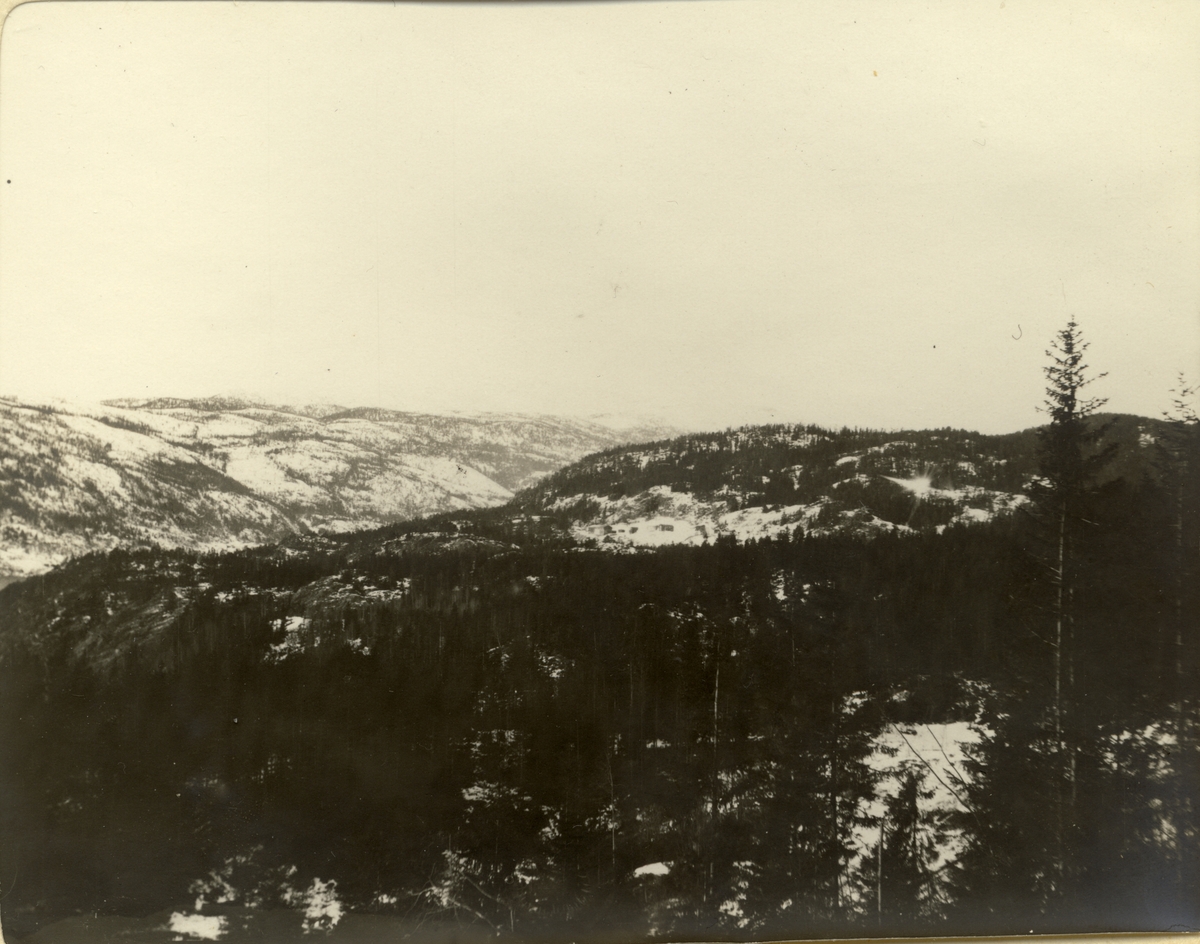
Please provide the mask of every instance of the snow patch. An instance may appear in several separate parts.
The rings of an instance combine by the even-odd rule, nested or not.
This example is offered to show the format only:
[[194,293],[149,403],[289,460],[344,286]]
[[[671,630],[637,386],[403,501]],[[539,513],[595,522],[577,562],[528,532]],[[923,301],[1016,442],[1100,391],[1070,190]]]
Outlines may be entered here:
[[957,520],[968,522],[987,522],[993,517],[992,513],[985,509],[967,507],[962,510],[957,517]]
[[219,940],[226,931],[227,919],[223,916],[207,916],[196,914],[186,914],[179,912],[174,912],[170,917],[167,930],[181,936],[175,939],[183,941],[184,937],[199,940]]
[[311,620],[300,616],[290,616],[276,621],[276,628],[282,630],[287,634],[282,642],[272,645],[266,657],[266,661],[278,663],[302,652],[304,648],[304,640],[301,634],[311,625]]
[[677,492],[666,486],[656,486],[636,495],[615,499],[586,494],[560,498],[555,504],[560,507],[570,507],[580,503],[600,509],[592,519],[577,522],[572,528],[572,535],[579,541],[592,540],[607,548],[641,548],[683,544],[698,546],[724,535],[735,535],[740,541],[777,537],[807,522],[819,511],[820,505],[760,506],[730,511],[726,500],[704,501],[687,492]]
[[888,476],[883,476],[888,480],[912,492],[919,497],[924,497],[932,491],[932,482],[929,476],[918,476],[905,479]]
[[[879,839],[879,822],[885,811],[888,799],[897,796],[903,777],[913,771],[921,780],[918,808],[923,819],[931,821],[945,817],[950,811],[966,809],[963,798],[969,782],[964,766],[969,749],[991,735],[990,729],[972,722],[960,721],[937,724],[890,724],[874,738],[871,753],[866,762],[870,769],[881,775],[874,798],[862,810],[864,823],[856,828],[854,844],[861,856],[868,858],[875,853]],[[935,872],[961,855],[965,843],[961,830],[947,830],[945,840],[937,850],[938,855],[931,867]]]
[[304,918],[302,922],[302,932],[308,934],[317,931],[330,932],[340,922],[343,912],[343,906],[336,893],[336,879],[325,882],[315,876],[311,885],[303,891],[289,889],[285,895],[285,901],[292,906],[300,905],[304,906]]

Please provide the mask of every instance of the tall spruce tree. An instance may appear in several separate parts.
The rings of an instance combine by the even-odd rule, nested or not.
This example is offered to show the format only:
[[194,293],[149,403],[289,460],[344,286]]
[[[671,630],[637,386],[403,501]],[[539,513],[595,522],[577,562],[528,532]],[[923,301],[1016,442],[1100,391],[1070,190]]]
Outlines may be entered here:
[[1199,389],[1180,373],[1171,400],[1171,408],[1162,414],[1167,423],[1158,442],[1157,466],[1168,494],[1172,539],[1171,543],[1172,601],[1169,629],[1172,643],[1168,646],[1172,689],[1176,749],[1172,764],[1174,793],[1171,813],[1176,860],[1176,879],[1181,885],[1195,874],[1196,865],[1194,848],[1197,834],[1196,811],[1193,795],[1195,786],[1196,744],[1191,722],[1195,707],[1192,699],[1196,681],[1192,664],[1197,624],[1196,610],[1197,586],[1200,582],[1200,419],[1193,401]]
[[1172,392],[1172,407],[1162,414],[1167,423],[1159,443],[1159,470],[1170,493],[1174,559],[1173,640],[1173,668],[1176,681],[1176,696],[1179,718],[1183,719],[1186,688],[1184,680],[1187,613],[1186,589],[1190,577],[1194,577],[1194,565],[1198,550],[1197,496],[1200,491],[1200,418],[1192,401],[1197,392],[1197,386],[1188,384],[1184,376],[1180,373],[1176,387]]
[[1044,369],[1047,382],[1044,410],[1051,421],[1039,431],[1039,478],[1032,492],[1042,521],[1047,525],[1051,536],[1048,562],[1053,590],[1051,603],[1053,667],[1052,718],[1063,777],[1055,796],[1056,870],[1063,876],[1068,818],[1073,822],[1077,791],[1077,722],[1071,715],[1075,704],[1077,615],[1076,595],[1081,579],[1080,548],[1088,522],[1086,510],[1100,471],[1115,457],[1115,443],[1101,449],[1100,444],[1110,424],[1094,421],[1106,399],[1085,396],[1085,388],[1107,374],[1090,375],[1084,359],[1089,346],[1073,317],[1055,336],[1046,354],[1051,361]]

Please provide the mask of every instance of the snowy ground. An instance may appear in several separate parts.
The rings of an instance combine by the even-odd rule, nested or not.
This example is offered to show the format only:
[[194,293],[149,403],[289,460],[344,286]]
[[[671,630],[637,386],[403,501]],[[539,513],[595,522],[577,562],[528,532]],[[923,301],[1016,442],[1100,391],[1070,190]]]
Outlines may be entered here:
[[[885,812],[887,798],[896,796],[902,778],[907,771],[915,771],[921,778],[921,792],[918,798],[918,808],[924,818],[931,821],[952,810],[967,811],[964,798],[969,781],[963,766],[967,749],[977,744],[989,734],[986,728],[971,722],[960,721],[938,724],[890,724],[875,738],[868,766],[882,776],[876,790],[876,798],[861,811],[876,822]],[[870,858],[878,848],[880,830],[878,824],[864,824],[857,829],[855,843],[862,857]],[[938,858],[931,867],[937,870],[956,858],[962,850],[960,833],[952,831],[938,849]]]
[[592,496],[575,496],[559,501],[563,506],[583,499],[598,504],[601,510],[595,518],[575,525],[571,531],[577,540],[595,540],[603,546],[654,547],[675,544],[701,545],[723,535],[734,535],[741,541],[773,536],[794,530],[797,526],[810,520],[820,509],[821,504],[748,508],[730,511],[725,501],[702,501],[685,492],[675,492],[666,486],[656,486],[636,496],[613,500]]
[[[612,500],[596,495],[575,495],[557,500],[556,506],[565,508],[582,501],[599,507],[599,511],[590,519],[577,521],[570,530],[577,541],[594,541],[606,549],[647,548],[679,544],[696,546],[729,534],[741,541],[768,538],[794,533],[798,527],[812,534],[827,530],[908,531],[907,527],[878,518],[863,509],[843,509],[833,523],[815,524],[828,502],[827,498],[805,505],[765,505],[731,510],[725,501],[703,501],[686,492],[677,492],[666,486],[657,486],[635,495]],[[917,493],[955,502],[959,509],[953,521],[968,523],[985,522],[1023,502],[1022,496],[976,489],[935,489],[928,486],[928,481],[893,480]]]

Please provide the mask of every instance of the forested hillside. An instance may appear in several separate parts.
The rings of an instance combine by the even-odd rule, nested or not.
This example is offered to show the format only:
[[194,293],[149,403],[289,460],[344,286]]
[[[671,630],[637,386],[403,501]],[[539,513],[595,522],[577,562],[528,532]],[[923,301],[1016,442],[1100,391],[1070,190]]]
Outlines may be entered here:
[[[831,935],[1144,929],[1197,924],[1196,565],[1195,427],[1121,417],[1087,453],[1125,446],[1075,505],[1069,611],[1062,604],[1055,501],[1038,432],[995,438],[950,431],[892,434],[788,428],[748,429],[605,453],[552,476],[503,507],[217,555],[151,550],[92,555],[0,591],[0,717],[3,913],[6,932],[51,935],[75,914],[121,915],[148,936],[199,933],[249,940],[275,920],[298,934],[591,938],[753,939]],[[929,489],[984,489],[1023,496],[1002,514],[864,530],[800,522],[759,541],[726,535],[621,554],[580,532],[584,504],[663,488],[747,505],[820,501],[851,475],[929,479]],[[912,517],[917,494],[904,488],[890,518]]]
[[[777,425],[682,436],[672,440],[605,450],[556,472],[519,494],[513,505],[530,514],[552,513],[570,523],[575,538],[617,548],[680,543],[698,545],[725,535],[744,540],[791,534],[798,528],[807,534],[935,531],[953,524],[983,522],[1008,515],[1025,503],[1039,468],[1037,431],[1031,430],[1002,436],[947,429],[926,431],[829,430],[814,426]],[[1098,483],[1157,475],[1155,461],[1167,423],[1128,415],[1097,415],[1094,419],[1119,457],[1103,469]]]

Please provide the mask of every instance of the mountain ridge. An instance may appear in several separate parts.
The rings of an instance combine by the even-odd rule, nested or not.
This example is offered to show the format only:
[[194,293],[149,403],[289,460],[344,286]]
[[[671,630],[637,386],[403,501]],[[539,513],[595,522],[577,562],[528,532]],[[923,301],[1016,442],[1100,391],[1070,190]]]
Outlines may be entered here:
[[[720,432],[684,434],[668,441],[610,448],[560,469],[519,493],[512,504],[526,513],[553,512],[571,517],[571,530],[578,540],[623,547],[705,542],[727,534],[742,539],[773,537],[799,528],[807,533],[838,531],[866,534],[899,531],[941,530],[950,525],[978,523],[1010,513],[1027,501],[1026,491],[1038,472],[1037,427],[1004,435],[952,429],[883,431],[853,428],[834,430],[803,424],[733,427]],[[1097,423],[1110,423],[1107,439],[1121,446],[1117,460],[1107,472],[1108,479],[1152,474],[1153,446],[1162,432],[1162,422],[1123,413],[1095,417]]]
[[[728,535],[744,540],[795,531],[869,534],[936,529],[991,520],[1020,506],[1037,467],[1037,427],[1001,435],[953,429],[891,431],[784,424],[732,427],[717,432],[687,432],[607,416],[619,430],[587,420],[524,414],[428,414],[367,407],[285,407],[239,397],[119,399],[98,405],[0,399],[0,577],[32,574],[89,551],[153,544],[205,552],[276,543],[292,535],[368,530],[406,520],[511,504],[517,516],[550,516],[573,542],[617,549],[703,543]],[[1109,437],[1123,446],[1110,475],[1144,474],[1162,422],[1145,417],[1112,413]],[[669,433],[633,443],[624,436]]]
[[370,527],[440,511],[497,505],[542,475],[600,447],[615,445],[629,435],[585,420],[517,414],[436,414],[326,406],[292,408],[239,397],[124,399],[98,404],[26,401],[5,396],[0,403],[0,575],[34,574],[77,554],[123,546],[152,544],[217,551],[276,541],[289,534]]

